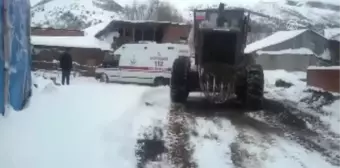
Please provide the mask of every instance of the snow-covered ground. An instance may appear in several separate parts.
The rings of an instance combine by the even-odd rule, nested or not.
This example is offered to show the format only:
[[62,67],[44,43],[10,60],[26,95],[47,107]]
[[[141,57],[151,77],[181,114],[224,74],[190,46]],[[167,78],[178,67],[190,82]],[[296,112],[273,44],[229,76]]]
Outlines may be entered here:
[[[10,111],[7,116],[0,118],[0,167],[11,168],[96,168],[116,167],[125,168],[134,168],[137,164],[158,165],[162,167],[180,162],[185,165],[192,164],[200,168],[223,167],[253,167],[270,168],[274,167],[315,168],[324,167],[329,168],[339,166],[339,134],[336,130],[336,123],[339,129],[339,100],[321,107],[325,113],[314,114],[319,117],[322,124],[332,125],[332,128],[319,128],[318,122],[313,123],[308,120],[308,128],[296,127],[286,120],[296,120],[305,115],[295,114],[291,116],[287,115],[282,118],[282,114],[289,114],[278,106],[266,109],[262,111],[243,114],[238,110],[208,109],[201,103],[188,106],[185,112],[174,113],[169,111],[170,104],[168,87],[154,87],[99,83],[92,78],[78,77],[72,77],[71,86],[57,86],[48,78],[55,77],[60,81],[60,74],[39,71],[34,73],[34,85],[33,96],[25,110],[18,112]],[[306,75],[300,72],[292,73],[277,71],[266,71],[266,98],[274,102],[281,102],[287,100],[297,103],[307,109],[301,109],[300,114],[312,107],[303,106],[304,98],[313,96],[313,92],[306,92],[307,88],[303,79]],[[333,134],[326,133],[322,136],[310,128],[325,129]],[[277,78],[289,83],[290,87],[277,86]],[[197,111],[211,110],[202,114]],[[196,98],[198,94],[192,94],[192,98]]]
[[[97,167],[106,168],[119,163],[119,165],[130,164],[131,158],[127,163],[122,152],[126,150],[121,148],[132,144],[123,145],[129,142],[129,134],[133,134],[127,126],[133,124],[134,116],[126,116],[129,110],[138,105],[141,96],[147,88],[143,87],[137,87],[130,85],[109,85],[99,84],[95,81],[85,79],[76,81],[68,87],[58,87],[40,77],[35,79],[39,87],[34,90],[34,95],[27,109],[21,112],[12,112],[6,117],[0,119],[0,155],[1,159],[0,167],[16,168],[48,168],[73,167],[92,168]],[[110,134],[112,130],[116,131]]]

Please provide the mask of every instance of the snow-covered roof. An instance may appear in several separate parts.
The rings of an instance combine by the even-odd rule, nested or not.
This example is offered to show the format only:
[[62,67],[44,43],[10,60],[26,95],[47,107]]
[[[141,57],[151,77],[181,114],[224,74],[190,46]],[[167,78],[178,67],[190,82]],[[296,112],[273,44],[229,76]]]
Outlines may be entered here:
[[330,28],[328,29],[324,29],[324,36],[328,39],[330,39],[334,37],[335,36],[340,34],[340,28]]
[[320,69],[335,70],[340,70],[340,66],[326,66],[328,67],[324,66],[309,66],[308,69]]
[[244,52],[246,53],[250,53],[264,48],[270,46],[281,43],[288,40],[293,38],[303,33],[309,29],[300,29],[302,30],[284,31],[279,31],[263,39],[247,45]]
[[122,19],[120,20],[112,20],[115,21],[129,22],[132,23],[156,23],[171,24],[185,25],[189,25],[187,23],[177,22],[167,21],[163,21],[147,20],[126,20]]
[[129,20],[119,19],[121,20],[114,19],[107,23],[106,27],[105,24],[98,25],[97,30],[96,28],[93,28],[94,31],[96,29],[96,31],[99,30],[95,35],[95,36],[99,36],[101,35],[100,32],[101,32],[112,23],[115,24],[115,23],[119,24],[122,23],[139,24],[144,24],[142,23],[149,24],[164,24],[181,25],[190,25],[187,23],[178,22],[164,21],[147,20]]
[[333,37],[332,39],[335,40],[340,41],[340,34],[338,34],[338,35]]
[[98,32],[102,30],[106,27],[111,23],[111,19],[110,21],[107,21],[94,25],[95,26],[91,26],[83,30],[86,36],[90,36],[94,37]]
[[264,54],[275,55],[289,54],[300,55],[314,55],[313,51],[309,50],[311,49],[305,48],[299,48],[297,49],[288,49],[277,51],[262,51],[260,50],[256,52],[256,53],[260,55]]
[[103,50],[111,50],[111,47],[109,43],[105,42],[99,40],[94,37],[82,36],[31,36],[31,44],[34,45],[51,46],[66,47],[85,48],[95,48]]

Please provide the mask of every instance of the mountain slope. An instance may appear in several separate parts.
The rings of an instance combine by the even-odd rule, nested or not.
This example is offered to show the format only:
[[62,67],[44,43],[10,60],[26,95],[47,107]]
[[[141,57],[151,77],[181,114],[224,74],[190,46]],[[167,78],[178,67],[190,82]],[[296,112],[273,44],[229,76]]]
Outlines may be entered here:
[[[253,12],[252,16],[254,31],[271,31],[292,29],[305,28],[311,28],[315,30],[321,30],[327,28],[340,27],[340,4],[332,0],[275,0],[271,2],[262,2],[254,3],[250,5],[236,5],[232,3],[224,2],[231,7],[243,7]],[[113,0],[43,0],[33,7],[32,12],[32,26],[41,26],[63,28],[73,28],[82,29],[100,22],[115,19],[123,18],[123,9]],[[174,0],[168,0],[181,10],[186,17],[189,18],[188,11],[182,9],[187,9],[191,6],[200,7],[216,7],[220,1],[199,1],[190,3]],[[34,2],[38,0],[30,0]]]
[[122,10],[121,6],[116,3],[112,0],[43,0],[33,6],[31,11],[32,17],[32,26],[50,27],[59,28],[82,29],[99,23],[106,20],[115,19],[121,19],[123,15],[121,14]]
[[[312,5],[314,1],[304,1],[298,0],[300,1],[286,0],[288,1],[266,2],[261,2],[252,7],[252,10],[260,13],[265,14],[277,19],[277,20],[273,26],[277,25],[277,29],[284,24],[283,28],[285,27],[289,29],[312,27],[316,29],[321,29],[331,27],[340,27],[340,9],[338,10],[334,9],[335,4],[331,4],[323,1],[321,6],[316,5]],[[329,8],[326,6],[333,6]],[[340,8],[340,4],[338,7]]]
[[[252,12],[251,18],[256,31],[260,31],[262,30],[267,31],[268,29],[272,31],[281,30],[292,30],[300,28],[311,28],[316,30],[320,30],[325,28],[334,27],[340,27],[340,4],[329,0],[275,0],[269,2],[259,1],[259,2],[247,5],[243,4],[235,4],[235,2],[226,2],[227,7],[230,8],[240,7],[245,8]],[[206,2],[193,6],[196,8],[217,8],[219,2],[211,3]],[[191,17],[189,10],[183,10],[187,16],[187,17]]]

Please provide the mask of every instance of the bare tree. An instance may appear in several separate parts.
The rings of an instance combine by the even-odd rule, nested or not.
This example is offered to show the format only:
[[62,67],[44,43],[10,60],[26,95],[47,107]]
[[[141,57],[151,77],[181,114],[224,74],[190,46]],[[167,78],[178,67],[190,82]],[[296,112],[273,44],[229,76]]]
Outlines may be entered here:
[[133,5],[126,5],[124,9],[126,18],[130,20],[144,20],[146,16],[146,12],[148,8],[148,5],[146,4],[140,4],[135,1],[137,0],[134,0],[132,4]]
[[148,20],[157,20],[157,16],[155,16],[156,11],[157,12],[160,5],[160,1],[158,0],[149,0],[148,5],[148,7],[146,12],[147,14],[145,19]]
[[171,4],[167,2],[163,2],[159,0],[149,0],[147,4],[140,4],[135,1],[131,5],[125,6],[125,14],[127,19],[132,20],[148,20],[165,21],[182,22],[183,18],[179,11],[172,5]]

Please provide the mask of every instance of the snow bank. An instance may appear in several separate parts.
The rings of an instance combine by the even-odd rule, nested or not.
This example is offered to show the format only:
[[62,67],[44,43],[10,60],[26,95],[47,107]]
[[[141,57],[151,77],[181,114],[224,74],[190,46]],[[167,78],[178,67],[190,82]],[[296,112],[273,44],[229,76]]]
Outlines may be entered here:
[[260,55],[263,54],[276,55],[287,54],[304,55],[313,55],[314,53],[310,49],[306,48],[301,48],[297,49],[288,49],[277,51],[262,51],[262,50],[255,52]]
[[278,44],[295,37],[308,30],[306,29],[300,29],[302,30],[284,31],[279,31],[263,39],[250,44],[246,47],[244,52],[246,53],[250,53],[263,48],[273,45]]
[[331,55],[329,49],[325,49],[324,52],[319,55],[316,55],[317,57],[322,59],[325,60],[331,60]]
[[267,149],[266,150],[268,154],[266,163],[265,161],[262,166],[266,168],[284,168],[288,167],[295,168],[318,168],[320,167],[335,168],[338,166],[334,166],[329,163],[322,158],[324,157],[320,155],[320,153],[313,151],[306,150],[304,147],[292,141],[279,137],[275,137],[275,140],[273,140],[274,144],[272,145],[277,146],[277,148],[273,148]]
[[49,92],[55,90],[56,86],[54,85],[52,80],[49,79],[42,75],[39,75],[35,73],[31,73],[32,75],[32,77],[33,89],[32,89],[34,94],[41,92]]
[[322,110],[326,112],[329,115],[321,117],[321,121],[322,120],[325,122],[329,122],[330,129],[335,132],[339,134],[340,134],[340,100],[338,100],[329,105],[322,107]]
[[[265,91],[269,93],[271,93],[266,95],[266,97],[271,98],[282,100],[291,100],[295,102],[298,102],[309,94],[303,92],[307,87],[306,82],[305,82],[300,79],[306,79],[306,73],[302,72],[291,73],[284,70],[276,70],[272,71],[264,71],[265,77]],[[288,88],[284,88],[276,87],[275,84],[277,80],[279,80],[279,79],[293,84],[293,86]]]
[[103,50],[111,50],[111,48],[110,43],[107,43],[99,40],[94,37],[80,36],[31,36],[31,43],[32,45],[51,46],[66,47],[85,48],[95,48]]
[[[264,97],[279,100],[287,100],[296,103],[299,107],[294,108],[301,108],[302,111],[307,112],[312,115],[319,117],[324,124],[329,125],[331,131],[340,134],[340,100],[335,100],[332,104],[328,105],[322,105],[327,101],[324,97],[317,95],[315,96],[313,92],[307,91],[309,89],[316,91],[325,92],[325,91],[307,86],[305,82],[300,79],[306,79],[306,72],[301,72],[289,73],[283,70],[277,70],[273,71],[264,71],[265,77],[265,91],[267,92]],[[294,85],[288,88],[276,87],[275,82],[279,79],[293,84]],[[312,110],[313,113],[309,113],[309,110],[306,110],[310,107],[317,107],[321,105],[320,113],[316,112],[317,111]],[[330,93],[333,95],[340,95],[337,93]],[[339,69],[339,66],[333,68]],[[317,69],[321,67],[315,67]],[[305,99],[306,101],[302,101]]]

